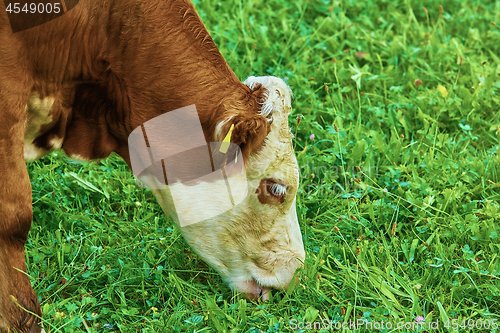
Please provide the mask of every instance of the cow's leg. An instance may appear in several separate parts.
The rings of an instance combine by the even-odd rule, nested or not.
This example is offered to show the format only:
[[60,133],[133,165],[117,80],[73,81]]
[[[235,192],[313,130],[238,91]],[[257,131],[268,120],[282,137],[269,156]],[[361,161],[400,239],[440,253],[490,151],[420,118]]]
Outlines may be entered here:
[[23,146],[26,116],[26,105],[31,82],[21,69],[18,59],[19,55],[3,48],[10,44],[4,44],[0,49],[0,332],[40,332],[39,319],[30,313],[41,315],[39,302],[31,286],[28,276],[24,273],[26,269],[24,246],[31,226],[32,215],[31,194],[31,186],[24,159]]

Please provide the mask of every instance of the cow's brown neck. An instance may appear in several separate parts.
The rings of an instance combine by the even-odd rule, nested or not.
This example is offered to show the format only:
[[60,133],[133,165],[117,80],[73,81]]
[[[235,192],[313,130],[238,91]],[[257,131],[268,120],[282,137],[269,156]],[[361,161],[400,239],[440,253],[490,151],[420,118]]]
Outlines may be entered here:
[[[117,30],[110,29],[108,33],[113,43],[125,41],[117,47],[112,46],[105,55],[109,70],[104,74],[105,84],[114,91],[127,90],[121,95],[129,98],[129,104],[117,100],[117,105],[123,109],[118,111],[128,112],[128,106],[137,111],[132,113],[126,130],[127,134],[134,128],[149,119],[162,113],[195,103],[202,117],[216,116],[220,109],[219,104],[229,104],[230,97],[237,98],[249,91],[238,79],[221,55],[191,3],[179,0],[177,1],[159,1],[154,4],[141,2],[137,5],[137,13],[131,12],[110,16],[110,20],[120,19],[121,25],[113,21],[110,26]],[[142,21],[141,12],[155,11],[154,20]],[[112,8],[110,12],[115,13],[128,7],[121,4],[116,9]],[[135,63],[135,68],[129,68],[125,64]],[[216,123],[207,119],[201,120],[205,123]],[[112,91],[108,91],[108,95],[113,95]]]
[[[143,2],[138,0],[104,1],[97,0],[84,2],[57,20],[27,31],[24,40],[27,52],[26,56],[33,65],[35,81],[33,90],[43,95],[54,94],[57,89],[66,97],[63,104],[72,109],[72,115],[65,128],[63,149],[70,155],[77,155],[87,159],[107,157],[114,150],[129,162],[126,146],[127,138],[131,131],[142,123],[163,113],[194,103],[198,110],[207,141],[214,141],[215,125],[229,114],[236,114],[256,104],[250,90],[241,83],[223,58],[190,2],[181,0],[160,0]],[[55,53],[55,57],[47,57],[47,48]]]

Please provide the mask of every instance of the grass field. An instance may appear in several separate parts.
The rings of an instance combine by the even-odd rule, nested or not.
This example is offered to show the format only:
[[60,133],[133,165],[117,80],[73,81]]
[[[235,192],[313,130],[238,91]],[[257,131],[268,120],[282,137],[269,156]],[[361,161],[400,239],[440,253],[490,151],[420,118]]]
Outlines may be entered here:
[[[233,293],[223,284],[220,277],[197,257],[163,213],[149,191],[136,187],[131,171],[115,156],[101,162],[81,163],[67,160],[60,151],[28,165],[33,191],[34,220],[27,245],[27,261],[32,282],[42,304],[45,329],[49,332],[270,332],[309,332],[306,322],[321,322],[336,327],[351,320],[366,320],[356,331],[351,324],[343,332],[500,332],[500,290],[500,2],[443,0],[297,1],[273,0],[229,1],[196,0],[195,5],[222,53],[241,80],[250,75],[275,75],[285,78],[295,94],[290,122],[302,177],[298,198],[298,214],[308,257],[299,284],[285,292],[274,292],[268,303],[252,303]],[[398,323],[415,323],[422,319],[439,326],[396,329]],[[383,321],[386,329],[369,328]]]

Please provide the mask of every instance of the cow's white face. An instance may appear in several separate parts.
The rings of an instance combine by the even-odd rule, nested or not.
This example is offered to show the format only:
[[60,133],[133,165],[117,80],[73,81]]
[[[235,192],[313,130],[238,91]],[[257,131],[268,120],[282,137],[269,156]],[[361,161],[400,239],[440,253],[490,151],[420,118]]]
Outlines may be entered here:
[[[292,144],[292,137],[288,123],[288,114],[290,107],[291,91],[281,79],[273,77],[250,77],[244,83],[252,88],[259,83],[269,91],[260,113],[269,119],[271,129],[258,153],[251,155],[245,163],[248,189],[248,194],[242,202],[224,213],[204,221],[181,227],[175,218],[174,205],[170,194],[174,186],[185,186],[179,183],[173,184],[165,190],[152,190],[166,214],[172,217],[180,228],[186,240],[203,259],[221,274],[231,288],[244,293],[251,298],[257,298],[262,294],[264,300],[268,297],[267,291],[272,288],[283,289],[289,285],[297,268],[303,264],[305,253],[296,211],[296,194],[299,183],[299,171]],[[193,202],[186,196],[184,207],[177,202],[176,209],[196,210],[203,211],[210,210],[214,206],[204,206],[203,202]],[[216,138],[221,139],[217,132]],[[216,126],[219,131],[221,126]]]

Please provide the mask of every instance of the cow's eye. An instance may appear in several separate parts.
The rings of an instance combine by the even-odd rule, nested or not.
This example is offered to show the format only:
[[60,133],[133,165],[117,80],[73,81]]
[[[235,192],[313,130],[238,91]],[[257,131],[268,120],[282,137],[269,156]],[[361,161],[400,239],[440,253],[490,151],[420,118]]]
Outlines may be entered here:
[[270,194],[275,197],[279,199],[281,201],[282,197],[283,199],[285,195],[287,190],[286,186],[277,183],[272,181],[268,181],[267,188]]
[[258,197],[259,201],[263,204],[278,205],[284,202],[285,198],[288,188],[285,184],[279,181],[272,179],[261,179],[259,186],[256,190]]

